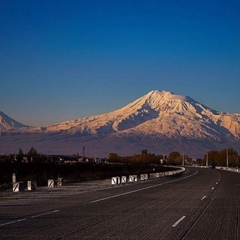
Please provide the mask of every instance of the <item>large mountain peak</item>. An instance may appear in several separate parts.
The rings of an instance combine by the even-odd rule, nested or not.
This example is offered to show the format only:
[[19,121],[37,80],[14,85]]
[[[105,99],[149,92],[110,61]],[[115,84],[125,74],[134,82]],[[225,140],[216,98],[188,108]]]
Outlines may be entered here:
[[117,110],[108,113],[77,120],[69,121],[51,126],[46,129],[46,131],[54,132],[59,130],[66,131],[73,133],[82,132],[82,133],[99,134],[128,133],[132,132],[140,134],[157,134],[167,136],[205,137],[213,136],[215,133],[219,136],[223,134],[230,134],[237,135],[237,130],[238,121],[236,116],[228,115],[213,110],[209,108],[189,97],[180,95],[167,91],[154,90],[139,98],[125,106]]
[[33,141],[42,149],[43,144],[48,151],[50,146],[52,147],[57,146],[57,150],[64,148],[68,149],[74,146],[78,149],[81,144],[88,146],[97,151],[118,151],[122,154],[139,151],[142,149],[151,149],[158,152],[163,151],[182,150],[186,152],[200,152],[228,143],[236,143],[240,138],[240,114],[231,114],[215,111],[209,108],[189,97],[180,95],[167,91],[154,90],[121,108],[111,112],[99,115],[63,122],[49,126],[45,128],[26,128],[26,126],[12,119],[0,111],[0,137],[7,136],[0,141],[0,148],[13,146],[15,138],[15,147],[19,149],[19,142],[23,143],[23,137],[27,147],[31,136],[31,145]]
[[[124,107],[124,109],[131,108],[132,110],[143,109],[151,109],[159,113],[165,111],[171,112],[182,111],[188,111],[186,110],[195,111],[192,109],[195,109],[197,105],[199,106],[200,104],[191,98],[187,96],[178,95],[174,93],[167,91],[154,90]],[[202,107],[204,108],[203,104]]]

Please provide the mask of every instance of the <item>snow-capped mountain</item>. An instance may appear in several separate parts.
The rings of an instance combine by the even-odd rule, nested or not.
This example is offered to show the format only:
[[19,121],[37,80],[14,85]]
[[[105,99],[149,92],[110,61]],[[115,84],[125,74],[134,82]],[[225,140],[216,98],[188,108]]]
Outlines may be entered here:
[[[211,150],[227,143],[235,144],[240,138],[240,114],[229,114],[213,110],[187,96],[178,95],[170,92],[155,90],[132,102],[122,108],[112,112],[95,116],[63,122],[43,128],[27,128],[28,135],[34,136],[34,142],[40,147],[48,141],[48,147],[57,145],[62,143],[65,149],[69,145],[71,149],[81,148],[80,145],[87,145],[96,152],[117,152],[124,154],[138,152],[142,149],[148,149],[157,152],[165,151],[168,152],[174,150],[195,153],[207,150]],[[22,138],[17,140],[23,142]]]
[[71,133],[108,134],[121,133],[152,134],[158,134],[168,136],[184,136],[190,138],[206,138],[220,140],[223,138],[226,139],[230,137],[239,137],[239,125],[240,115],[236,114],[228,114],[215,111],[201,104],[189,97],[177,95],[170,92],[154,90],[140,98],[120,109],[109,113],[76,120],[68,121],[50,126],[46,128],[46,132],[52,132],[63,131]]
[[10,117],[8,116],[4,113],[0,111],[0,132],[3,131],[7,131],[14,130],[25,129],[29,127],[16,121]]

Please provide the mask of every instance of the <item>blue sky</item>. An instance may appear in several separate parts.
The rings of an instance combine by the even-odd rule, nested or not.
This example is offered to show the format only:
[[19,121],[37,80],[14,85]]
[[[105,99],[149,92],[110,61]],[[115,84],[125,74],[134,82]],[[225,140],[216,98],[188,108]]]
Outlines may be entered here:
[[44,126],[62,121],[94,115],[111,111],[117,109],[155,89],[169,91],[182,95],[187,95],[215,110],[235,113],[240,111],[240,2],[232,0],[203,1],[195,0],[157,0],[55,0],[27,0],[23,1],[15,0],[0,0],[0,7],[0,110],[24,124],[38,126]]

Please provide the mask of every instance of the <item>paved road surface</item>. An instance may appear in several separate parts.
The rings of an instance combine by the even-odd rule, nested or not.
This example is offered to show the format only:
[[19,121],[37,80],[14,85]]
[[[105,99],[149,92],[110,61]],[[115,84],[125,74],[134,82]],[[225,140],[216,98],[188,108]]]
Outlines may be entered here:
[[9,192],[0,192],[0,239],[129,239],[211,239],[215,240],[225,239],[234,240],[240,239],[239,215],[240,211],[240,175],[236,173],[230,173],[222,170],[189,168],[185,173],[179,176],[163,178],[119,186],[110,186],[110,180],[65,186],[53,189],[43,189],[32,192],[13,193]]

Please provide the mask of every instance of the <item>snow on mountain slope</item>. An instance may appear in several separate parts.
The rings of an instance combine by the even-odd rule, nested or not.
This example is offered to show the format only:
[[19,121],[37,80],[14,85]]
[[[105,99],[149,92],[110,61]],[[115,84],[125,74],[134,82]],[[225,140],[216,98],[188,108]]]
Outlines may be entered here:
[[237,146],[240,136],[240,114],[229,114],[213,110],[187,96],[178,95],[170,92],[154,90],[150,92],[142,97],[117,110],[104,114],[63,122],[46,127],[29,127],[19,123],[4,114],[0,111],[0,149],[5,149],[16,152],[20,147],[27,151],[31,146],[35,146],[39,151],[44,152],[53,151],[57,153],[72,153],[72,151],[79,152],[79,147],[84,146],[94,154],[97,153],[103,156],[108,152],[115,152],[122,155],[131,154],[139,152],[143,149],[147,149],[152,152],[163,153],[174,151],[182,151],[193,156],[199,156],[209,150],[214,149]]
[[240,118],[238,114],[228,114],[215,111],[201,104],[187,96],[177,95],[171,92],[155,90],[138,99],[118,110],[108,113],[81,119],[69,121],[53,125],[46,128],[46,132],[53,132],[62,131],[70,133],[75,133],[80,132],[84,134],[103,134],[120,133],[124,132],[126,134],[158,134],[169,137],[176,136],[182,136],[190,138],[208,138],[218,140],[223,138],[234,137],[239,138],[239,130]]
[[0,131],[7,131],[14,130],[18,129],[18,130],[23,128],[27,128],[28,126],[25,125],[18,122],[11,118],[7,115],[4,113],[0,111]]

